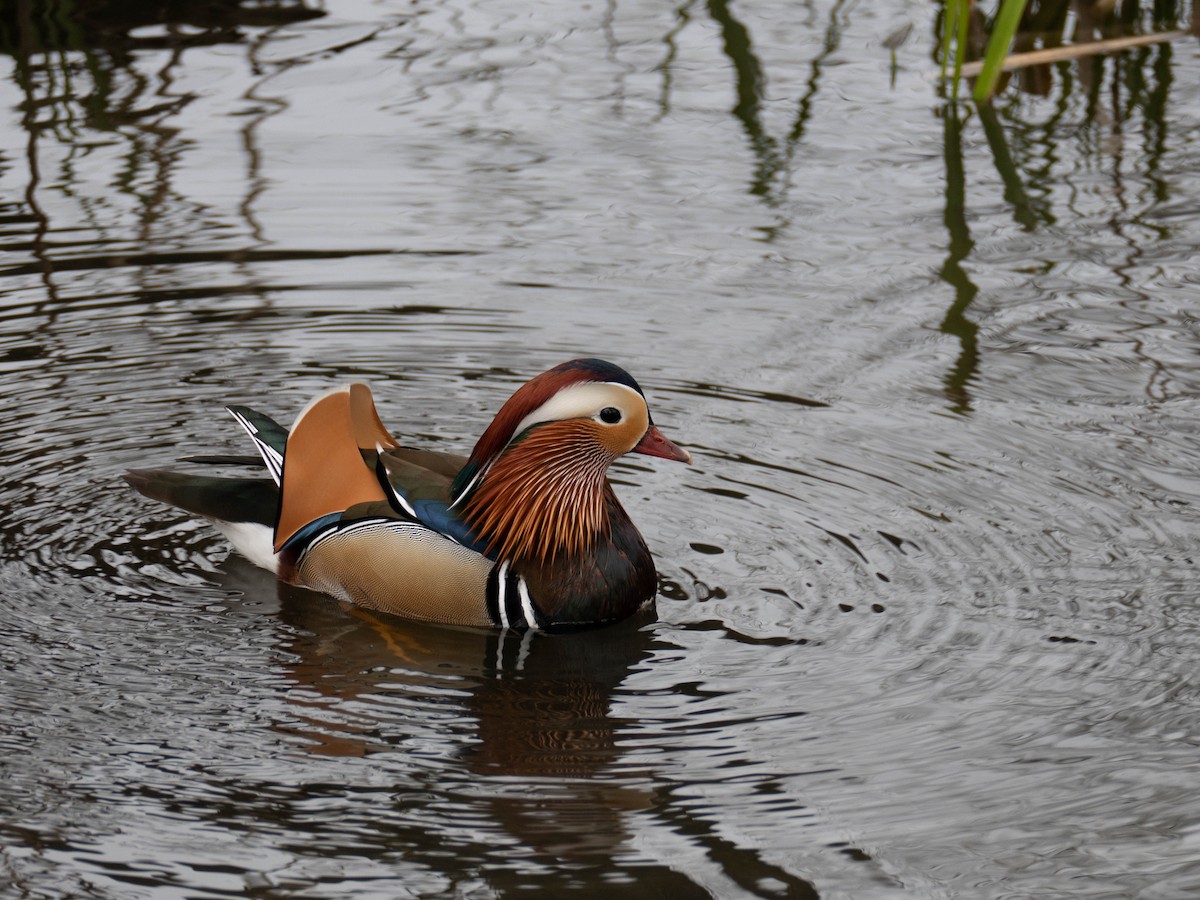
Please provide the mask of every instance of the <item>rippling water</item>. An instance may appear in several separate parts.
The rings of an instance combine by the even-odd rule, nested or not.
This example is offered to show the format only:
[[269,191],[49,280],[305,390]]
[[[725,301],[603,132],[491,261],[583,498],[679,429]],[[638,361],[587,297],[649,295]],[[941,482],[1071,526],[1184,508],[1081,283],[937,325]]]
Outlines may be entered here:
[[[1043,94],[1007,91],[992,118],[938,99],[927,5],[782,4],[430,4],[210,4],[167,25],[137,18],[6,15],[5,139],[0,148],[0,503],[0,884],[18,897],[356,897],[545,895],[879,897],[1183,897],[1200,892],[1198,613],[1200,242],[1200,54],[1190,40],[1055,69]],[[286,419],[314,393],[354,378],[371,381],[391,429],[424,445],[465,450],[514,386],[558,361],[586,353],[624,363],[646,387],[658,423],[697,457],[691,470],[627,460],[614,469],[620,494],[657,556],[663,583],[656,614],[612,630],[555,639],[451,632],[379,617],[274,583],[184,514],[142,501],[118,481],[121,470],[207,449],[245,450],[222,406],[248,402]],[[892,65],[885,37],[914,22]]]

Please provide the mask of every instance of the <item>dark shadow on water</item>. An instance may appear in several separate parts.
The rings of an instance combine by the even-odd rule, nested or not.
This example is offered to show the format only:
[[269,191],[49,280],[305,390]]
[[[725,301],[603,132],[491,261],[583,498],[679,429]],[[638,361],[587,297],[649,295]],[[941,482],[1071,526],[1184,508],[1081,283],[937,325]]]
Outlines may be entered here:
[[46,260],[41,264],[14,265],[0,269],[0,277],[30,274],[40,271],[49,272],[153,266],[176,266],[193,264],[226,263],[235,265],[303,260],[338,259],[351,257],[394,254],[399,255],[442,256],[475,255],[472,251],[450,250],[430,250],[412,251],[363,248],[354,250],[256,250],[152,252],[62,257]]
[[[174,48],[241,41],[245,28],[270,27],[325,16],[325,12],[302,0],[265,0],[248,4],[242,0],[168,0],[159,3],[142,0],[18,0],[0,4],[0,50],[13,56],[14,34],[28,35],[31,48],[39,52],[58,52],[70,50],[102,50],[114,66],[128,65],[134,52]],[[135,34],[157,25],[165,27],[165,34]]]

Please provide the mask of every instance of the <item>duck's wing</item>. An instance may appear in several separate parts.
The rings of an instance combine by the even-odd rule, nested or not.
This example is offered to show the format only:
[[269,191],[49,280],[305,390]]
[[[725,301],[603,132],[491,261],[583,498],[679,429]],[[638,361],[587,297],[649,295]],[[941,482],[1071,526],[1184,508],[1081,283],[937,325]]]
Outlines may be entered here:
[[[138,469],[125,474],[126,481],[144,495],[208,518],[249,558],[275,571],[275,554],[289,541],[298,550],[332,523],[366,518],[407,520],[445,536],[467,548],[475,549],[469,530],[447,506],[449,485],[466,457],[439,452],[400,447],[380,421],[367,385],[353,384],[318,397],[299,414],[291,431],[264,414],[245,406],[229,406],[229,411],[254,441],[260,457],[217,455],[189,457],[185,460],[205,464],[265,467],[272,478],[235,478],[193,474],[166,469]],[[241,532],[254,532],[248,539]]]
[[390,462],[401,463],[414,466],[426,471],[443,477],[449,481],[453,480],[468,460],[467,456],[459,454],[398,446],[381,454]]
[[373,433],[378,420],[372,403],[364,413],[360,388],[366,390],[364,385],[353,385],[321,395],[307,405],[297,418],[287,439],[282,461],[280,486],[281,498],[274,543],[277,552],[296,534],[318,520],[343,513],[354,506],[388,504],[392,500],[375,472],[365,462],[360,444],[379,435]]
[[450,504],[450,490],[455,476],[466,460],[466,456],[400,447],[380,454],[379,463],[391,488],[402,501],[408,514],[424,525],[479,553],[484,553],[486,549]]
[[410,501],[438,500],[448,503],[450,485],[467,458],[462,456],[404,447],[397,448],[380,452],[379,459],[392,485]]

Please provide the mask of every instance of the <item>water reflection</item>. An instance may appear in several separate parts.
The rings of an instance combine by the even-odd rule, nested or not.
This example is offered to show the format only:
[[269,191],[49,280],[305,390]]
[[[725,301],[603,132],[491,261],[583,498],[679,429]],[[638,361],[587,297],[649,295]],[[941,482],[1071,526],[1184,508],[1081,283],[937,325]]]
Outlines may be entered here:
[[[675,9],[614,1],[595,8],[557,4],[324,4],[313,21],[218,24],[116,25],[76,40],[35,34],[105,6],[54,5],[55,24],[9,9],[3,273],[0,524],[0,695],[0,868],[35,894],[356,897],[530,894],[892,897],[1194,893],[1197,805],[1177,790],[1194,773],[1195,543],[1197,513],[1195,251],[1196,58],[1182,44],[1049,69],[1049,93],[1005,92],[992,113],[939,106],[922,22],[908,42],[889,48],[883,14],[867,3],[680,2]],[[388,418],[418,443],[458,451],[527,372],[582,352],[644,361],[656,407],[703,451],[683,482],[622,465],[619,485],[663,571],[657,623],[557,644],[435,630],[355,615],[323,599],[227,579],[239,564],[204,525],[139,502],[117,486],[120,469],[195,448],[245,449],[218,412],[230,400],[285,415],[314,393],[354,377],[375,383]]]
[[[51,301],[60,296],[54,272],[125,268],[142,273],[138,279],[144,289],[158,282],[151,268],[225,261],[247,272],[246,289],[254,290],[249,266],[262,262],[344,257],[360,251],[260,251],[266,239],[253,207],[266,184],[256,132],[269,117],[286,109],[286,100],[261,93],[263,84],[294,61],[263,62],[263,49],[284,27],[326,15],[324,11],[293,0],[245,5],[237,0],[208,3],[178,2],[165,7],[118,1],[80,6],[61,0],[47,6],[22,3],[4,6],[0,23],[0,51],[14,58],[13,74],[22,96],[22,123],[26,136],[23,217],[32,227],[27,248],[9,242],[5,250],[27,249],[32,261],[3,268],[3,276],[38,275]],[[196,141],[172,121],[181,120],[199,95],[178,85],[188,51],[222,45],[245,46],[247,66],[256,78],[243,95],[247,114],[239,130],[246,169],[244,193],[231,210],[242,220],[242,240],[215,209],[177,185],[179,171]],[[186,249],[195,222],[212,232],[213,238],[236,241],[237,249]],[[92,183],[98,154],[113,163],[107,183]],[[117,213],[126,212],[137,220],[131,228]]]
[[961,137],[965,111],[956,104],[948,104],[942,111],[944,126],[944,153],[946,178],[944,222],[949,236],[948,256],[938,275],[954,289],[954,300],[941,323],[940,330],[958,338],[961,348],[956,362],[944,379],[944,390],[952,411],[961,414],[971,412],[971,401],[968,387],[979,367],[978,326],[966,316],[966,311],[978,293],[978,288],[972,281],[962,264],[974,248],[966,218],[966,190]]
[[[1014,221],[1026,230],[1033,230],[1040,225],[1054,225],[1054,217],[1046,204],[1032,200],[1010,152],[1005,127],[990,104],[984,104],[976,108],[992,157],[993,163],[1004,185],[1004,200],[1011,206]],[[954,125],[947,125],[947,129],[953,128],[955,134],[946,133],[948,185],[953,178],[963,180],[961,160],[961,132],[966,114],[955,109],[947,108],[942,115],[955,121]],[[1043,197],[1046,192],[1045,175],[1037,188]],[[960,158],[958,163],[950,161],[953,154]],[[955,186],[959,190],[965,190],[965,184]]]
[[[980,291],[964,265],[976,250],[967,219],[968,180],[964,168],[963,134],[976,112],[1015,223],[1028,232],[1054,227],[1063,214],[1082,220],[1092,212],[1079,202],[1087,197],[1086,191],[1067,190],[1062,212],[1053,211],[1065,176],[1057,163],[1057,142],[1066,122],[1082,113],[1085,126],[1077,132],[1086,157],[1095,157],[1097,169],[1108,174],[1114,207],[1106,225],[1123,248],[1110,268],[1123,288],[1135,295],[1139,289],[1126,273],[1140,268],[1147,248],[1170,238],[1170,228],[1146,215],[1171,195],[1169,185],[1161,173],[1171,143],[1165,109],[1172,82],[1172,45],[1166,43],[1108,56],[1089,57],[1070,62],[1029,67],[1015,73],[1017,90],[1002,94],[995,103],[971,107],[949,103],[940,111],[944,126],[945,197],[944,220],[949,236],[948,254],[938,276],[953,289],[953,300],[938,328],[960,341],[958,357],[943,379],[950,410],[961,415],[973,409],[968,385],[979,375],[980,358],[978,325],[965,315]],[[1180,26],[1180,10],[1176,4],[1155,4],[1152,11],[1135,3],[1109,5],[1053,0],[1028,5],[1013,52],[1092,40],[1151,29],[1170,30]],[[1127,128],[1141,127],[1143,148],[1135,164],[1139,196],[1131,199],[1126,182]],[[1028,97],[1052,97],[1056,72],[1062,76],[1049,115],[1043,123],[1031,123]],[[972,38],[978,56],[987,33],[979,7],[973,7]],[[1160,374],[1152,374],[1148,394],[1162,398]],[[1161,362],[1147,358],[1152,372],[1162,370]],[[1082,110],[1076,98],[1077,89],[1086,97]],[[1064,179],[1070,187],[1076,173],[1068,173]]]
[[452,846],[465,884],[473,868],[511,848],[529,863],[545,862],[559,869],[559,875],[534,880],[542,890],[633,879],[644,888],[692,891],[697,887],[685,871],[636,859],[634,822],[666,830],[706,848],[725,876],[755,896],[816,897],[810,884],[721,834],[718,824],[691,802],[687,791],[650,767],[623,763],[624,748],[645,741],[637,732],[647,724],[613,714],[614,696],[631,674],[650,665],[655,654],[678,649],[664,643],[648,625],[648,616],[591,635],[546,637],[533,634],[500,634],[427,627],[360,610],[344,609],[304,590],[280,587],[281,657],[286,659],[286,696],[295,719],[274,726],[310,753],[333,757],[374,758],[399,779],[393,813],[410,815],[426,796],[441,798],[421,814],[441,822],[442,840],[426,843],[395,820],[380,836],[393,851],[402,840],[410,857],[447,872],[446,853]]
[[[749,190],[752,195],[762,198],[771,208],[779,207],[786,199],[791,184],[794,152],[803,139],[813,111],[813,102],[819,90],[825,65],[838,50],[844,25],[844,0],[837,0],[831,8],[821,50],[811,62],[811,73],[803,94],[796,100],[793,120],[782,139],[773,135],[764,121],[763,106],[767,93],[767,79],[763,65],[755,52],[750,30],[735,14],[728,0],[709,0],[707,7],[710,16],[721,30],[724,51],[734,71],[737,100],[731,112],[741,122],[757,162]],[[764,229],[765,240],[771,241],[786,222]],[[685,21],[690,4],[677,11],[681,24]],[[664,65],[664,97],[666,92],[668,66]],[[672,37],[668,36],[668,46],[673,47]]]
[[[486,799],[492,821],[523,844],[559,856],[613,854],[628,838],[622,822],[623,811],[648,807],[649,793],[597,777],[619,757],[617,737],[627,723],[610,715],[611,694],[633,668],[646,660],[654,637],[642,620],[603,632],[598,640],[551,640],[535,634],[489,633],[424,627],[359,610],[344,611],[316,594],[283,588],[280,618],[292,636],[282,648],[292,660],[286,670],[298,689],[291,700],[306,711],[286,731],[303,738],[311,752],[357,757],[401,748],[434,721],[451,721],[462,772],[505,785]],[[391,733],[400,714],[416,719],[413,733]],[[359,714],[338,722],[338,710],[355,709]]]
[[[1149,178],[1157,201],[1166,196],[1166,186],[1161,179],[1162,156],[1169,145],[1165,105],[1172,83],[1173,44],[1165,43],[1119,53],[1026,67],[1008,75],[1016,80],[1016,91],[999,91],[994,110],[990,104],[980,108],[981,122],[1016,222],[1027,228],[1055,223],[1049,205],[1042,199],[1032,203],[1029,194],[1048,199],[1061,173],[1054,168],[1053,135],[1060,134],[1066,122],[1082,114],[1087,127],[1076,132],[1087,156],[1113,156],[1112,176],[1116,192],[1121,192],[1123,134],[1128,124],[1140,124],[1146,139],[1137,170]],[[1048,0],[1028,5],[1012,52],[1085,43],[1117,36],[1178,29],[1181,25],[1182,11],[1177,3],[1156,3],[1147,8],[1136,2],[1106,4],[1077,0]],[[980,57],[988,31],[981,6],[973,6],[969,56]],[[1044,122],[1031,122],[1029,98],[1052,98],[1053,104]],[[1082,110],[1077,100],[1081,93],[1084,103]]]

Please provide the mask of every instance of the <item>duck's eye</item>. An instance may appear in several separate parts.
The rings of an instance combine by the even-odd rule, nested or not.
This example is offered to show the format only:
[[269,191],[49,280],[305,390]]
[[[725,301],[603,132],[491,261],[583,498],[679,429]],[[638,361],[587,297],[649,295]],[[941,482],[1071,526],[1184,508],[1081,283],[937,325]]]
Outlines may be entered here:
[[599,417],[604,423],[613,424],[620,422],[622,417],[621,411],[613,407],[606,407],[600,411]]

